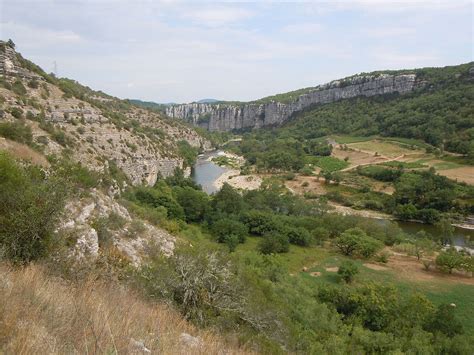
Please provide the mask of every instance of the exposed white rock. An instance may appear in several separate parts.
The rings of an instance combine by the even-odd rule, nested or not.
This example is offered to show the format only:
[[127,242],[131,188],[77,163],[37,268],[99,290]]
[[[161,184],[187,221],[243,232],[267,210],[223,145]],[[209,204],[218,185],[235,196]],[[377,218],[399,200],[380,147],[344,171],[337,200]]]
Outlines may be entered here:
[[130,340],[130,347],[133,353],[134,352],[138,351],[140,352],[147,353],[151,353],[151,350],[147,348],[142,340],[136,340],[132,338]]
[[78,200],[71,201],[66,205],[65,214],[68,218],[58,229],[58,231],[77,236],[77,240],[74,248],[72,252],[73,256],[79,259],[87,258],[94,259],[99,255],[99,243],[97,231],[93,227],[94,221],[98,218],[107,218],[113,213],[122,218],[124,222],[124,226],[116,230],[110,231],[113,245],[125,255],[133,265],[138,266],[140,265],[145,255],[153,248],[158,248],[164,255],[169,256],[173,254],[175,243],[175,237],[165,231],[150,224],[145,221],[137,222],[144,227],[138,234],[131,235],[130,230],[134,222],[127,209],[116,201],[111,197],[99,191],[92,189],[91,196]]
[[74,256],[79,259],[87,258],[96,259],[99,253],[99,247],[98,236],[97,232],[94,228],[84,225],[79,228],[80,234],[77,240],[73,253]]
[[201,337],[195,337],[187,333],[181,333],[180,336],[180,340],[181,344],[187,347],[192,348],[197,348],[202,347],[203,343]]
[[[266,126],[278,125],[286,121],[295,113],[316,104],[323,104],[359,96],[372,96],[393,93],[403,94],[411,91],[415,88],[416,80],[416,74],[393,75],[382,74],[380,75],[363,75],[350,78],[343,81],[335,81],[315,88],[311,91],[300,96],[292,102],[288,103],[275,102],[263,103],[249,103],[240,105],[228,104],[219,104],[193,103],[166,107],[166,114],[171,117],[184,119],[191,121],[195,124],[213,131],[227,131],[235,129],[252,128],[260,128]],[[202,122],[202,117],[208,117]]]

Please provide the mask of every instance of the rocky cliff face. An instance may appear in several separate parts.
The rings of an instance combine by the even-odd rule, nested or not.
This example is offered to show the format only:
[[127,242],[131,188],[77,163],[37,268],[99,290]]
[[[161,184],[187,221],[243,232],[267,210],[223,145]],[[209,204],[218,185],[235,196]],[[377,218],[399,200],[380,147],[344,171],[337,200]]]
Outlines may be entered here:
[[28,63],[7,43],[0,41],[0,122],[25,122],[33,131],[34,141],[46,155],[68,153],[72,158],[93,170],[104,171],[112,162],[125,173],[132,184],[146,183],[153,186],[159,175],[166,177],[173,174],[176,168],[185,168],[176,143],[181,140],[186,140],[190,145],[204,150],[210,148],[210,143],[197,134],[193,129],[169,120],[155,112],[133,106],[113,97],[98,93],[87,88],[80,99],[66,95],[60,85],[52,79],[48,81],[34,70],[34,64]]
[[343,99],[347,99],[362,96],[368,97],[378,95],[397,93],[402,94],[412,91],[416,85],[416,74],[393,75],[381,74],[379,75],[368,75],[351,77],[342,81],[335,81],[315,88],[300,96],[294,101],[287,103],[273,101],[266,103],[251,103],[235,105],[231,104],[205,104],[195,103],[171,106],[167,108],[166,113],[169,117],[184,119],[211,131],[225,131],[258,128],[278,125],[288,120],[296,113],[314,105],[330,103]]

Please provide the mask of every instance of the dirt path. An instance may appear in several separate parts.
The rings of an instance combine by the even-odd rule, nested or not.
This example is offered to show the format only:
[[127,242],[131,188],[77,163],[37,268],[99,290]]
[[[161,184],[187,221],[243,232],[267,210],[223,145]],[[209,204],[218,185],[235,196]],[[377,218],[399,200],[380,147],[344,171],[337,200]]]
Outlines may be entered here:
[[[462,273],[454,271],[452,274],[443,273],[435,269],[434,264],[429,271],[425,270],[423,264],[414,257],[405,255],[398,253],[393,253],[389,258],[388,263],[383,265],[387,270],[391,270],[395,272],[397,278],[413,281],[438,281],[460,283],[470,285],[474,285],[474,278]],[[380,264],[368,263],[364,266],[374,269],[378,266],[380,267]]]
[[[344,169],[340,170],[340,172],[344,172],[349,171],[355,169],[360,166],[375,165],[377,165],[393,161],[398,161],[402,159],[407,157],[407,154],[403,154],[394,158],[390,158],[383,156],[377,156],[379,157],[386,160],[376,162],[372,162],[357,164]],[[366,152],[365,152],[363,153],[368,153]]]

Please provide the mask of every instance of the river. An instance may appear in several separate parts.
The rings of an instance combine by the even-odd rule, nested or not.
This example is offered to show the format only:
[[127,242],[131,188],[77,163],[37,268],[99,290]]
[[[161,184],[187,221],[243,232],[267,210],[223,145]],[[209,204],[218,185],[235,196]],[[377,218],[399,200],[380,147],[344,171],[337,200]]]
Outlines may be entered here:
[[[214,163],[210,159],[219,155],[222,151],[211,151],[199,156],[193,169],[192,177],[195,182],[201,185],[204,191],[209,194],[215,193],[219,189],[213,184],[220,175],[229,170]],[[424,224],[413,222],[407,222],[395,221],[403,231],[409,234],[416,234],[417,232],[422,230],[435,237],[439,236],[442,232],[436,226],[432,225]],[[453,238],[454,244],[458,246],[471,246],[474,241],[474,230],[471,230],[455,227]],[[381,223],[387,223],[390,221],[383,219],[373,219]]]
[[219,155],[220,151],[211,151],[198,156],[196,163],[193,168],[192,177],[196,183],[201,185],[204,191],[209,194],[215,193],[219,189],[213,184],[220,175],[229,170],[225,167],[222,167],[209,160]]

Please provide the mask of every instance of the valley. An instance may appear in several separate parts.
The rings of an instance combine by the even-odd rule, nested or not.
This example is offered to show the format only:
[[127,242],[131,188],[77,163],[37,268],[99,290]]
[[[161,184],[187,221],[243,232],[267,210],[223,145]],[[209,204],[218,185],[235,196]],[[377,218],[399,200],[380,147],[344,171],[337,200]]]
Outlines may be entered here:
[[0,352],[13,353],[262,353],[347,354],[424,353],[469,354],[474,334],[472,231],[470,227],[474,212],[472,95],[474,90],[472,63],[449,67],[393,71],[355,75],[317,87],[280,94],[247,103],[207,102],[162,107],[147,101],[121,99],[45,72],[16,51],[14,41],[0,42],[0,296],[7,301],[0,304]]

